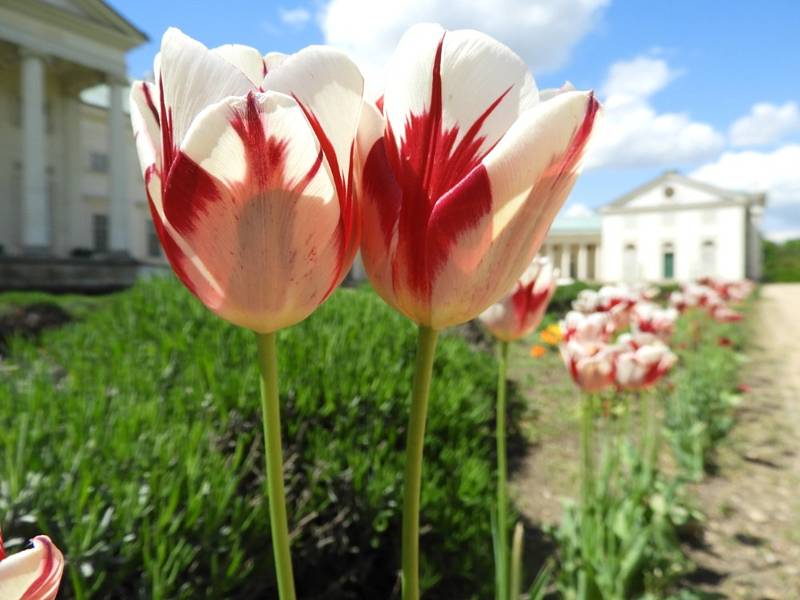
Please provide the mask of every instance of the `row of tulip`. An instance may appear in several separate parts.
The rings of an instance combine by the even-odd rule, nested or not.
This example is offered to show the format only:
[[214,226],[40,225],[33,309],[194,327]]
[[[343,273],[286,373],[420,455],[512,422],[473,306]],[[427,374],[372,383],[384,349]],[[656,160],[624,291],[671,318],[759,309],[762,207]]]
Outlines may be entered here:
[[[666,584],[686,566],[677,538],[677,528],[688,512],[682,506],[682,476],[670,479],[661,474],[657,465],[661,427],[654,399],[675,396],[658,383],[676,364],[678,359],[669,347],[679,314],[688,310],[701,311],[719,323],[733,323],[743,317],[730,306],[744,300],[754,288],[751,282],[726,283],[709,280],[687,285],[670,296],[668,307],[661,307],[652,301],[659,290],[643,288],[605,287],[598,291],[583,291],[561,324],[562,356],[576,384],[583,390],[582,421],[582,476],[580,504],[568,506],[556,537],[560,547],[561,568],[559,575],[560,589],[565,598],[625,598]],[[600,469],[596,469],[594,443],[597,413],[601,407],[606,436]],[[643,414],[638,434],[630,429],[630,412],[633,407]],[[684,421],[681,425],[693,430],[706,424]],[[692,320],[693,326],[703,327],[702,321]],[[624,421],[624,432],[614,421]],[[695,388],[703,387],[702,381],[694,381]],[[689,398],[677,398],[671,402],[685,402]],[[705,365],[691,365],[695,368],[713,368]]]

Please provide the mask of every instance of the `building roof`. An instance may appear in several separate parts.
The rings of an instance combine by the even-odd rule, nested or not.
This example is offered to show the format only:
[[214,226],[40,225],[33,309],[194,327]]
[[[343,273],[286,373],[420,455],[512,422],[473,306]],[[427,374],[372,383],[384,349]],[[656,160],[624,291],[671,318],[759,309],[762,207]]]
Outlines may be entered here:
[[558,215],[554,221],[550,229],[550,233],[568,233],[595,232],[599,233],[601,229],[601,219],[600,215],[594,214],[582,216],[574,216]]
[[763,206],[766,202],[766,195],[762,193],[755,193],[728,189],[687,177],[674,170],[669,170],[654,179],[639,186],[600,208],[600,212],[612,212],[616,210],[625,208],[629,203],[651,190],[669,183],[682,185],[717,197],[721,200],[730,200],[745,204],[759,204]]

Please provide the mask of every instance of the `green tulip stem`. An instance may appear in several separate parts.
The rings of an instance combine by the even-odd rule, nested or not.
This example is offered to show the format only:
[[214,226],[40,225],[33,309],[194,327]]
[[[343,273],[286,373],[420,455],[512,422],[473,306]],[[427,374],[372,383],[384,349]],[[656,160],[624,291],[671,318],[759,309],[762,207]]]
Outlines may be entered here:
[[419,524],[421,481],[424,438],[430,385],[438,332],[430,327],[419,325],[415,373],[414,377],[407,440],[404,488],[402,529],[402,600],[420,600],[419,573]]
[[495,567],[498,571],[496,579],[498,587],[497,596],[500,600],[509,600],[509,591],[508,530],[507,467],[506,442],[506,407],[507,369],[509,346],[508,341],[500,341],[498,349],[499,363],[497,387],[496,420],[497,485],[497,563]]
[[270,521],[276,576],[280,600],[295,600],[296,596],[294,582],[290,546],[283,475],[283,467],[279,401],[276,332],[257,334],[258,357],[260,370],[261,393]]

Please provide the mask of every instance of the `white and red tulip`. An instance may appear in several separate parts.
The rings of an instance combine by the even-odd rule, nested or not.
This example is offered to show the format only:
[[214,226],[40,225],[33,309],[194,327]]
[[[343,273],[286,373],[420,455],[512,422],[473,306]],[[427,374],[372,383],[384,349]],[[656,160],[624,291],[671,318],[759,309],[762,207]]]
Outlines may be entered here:
[[384,93],[376,105],[367,103],[359,130],[360,194],[363,204],[362,258],[370,281],[386,303],[419,324],[438,329],[471,320],[508,292],[532,260],[578,176],[582,156],[593,129],[599,105],[592,93],[562,90],[541,97],[523,61],[508,48],[482,33],[467,30],[446,31],[435,24],[414,25],[402,38],[387,68],[388,76]]
[[617,349],[614,355],[614,378],[618,389],[637,390],[645,389],[654,385],[665,375],[669,372],[677,361],[676,357],[665,344],[650,334],[633,335],[625,334],[619,338],[616,345]]
[[677,309],[673,307],[662,308],[655,304],[650,302],[638,302],[634,307],[632,313],[632,320],[635,330],[646,333],[651,333],[665,340],[671,336],[674,330],[675,323],[679,314]]
[[3,547],[2,535],[0,538],[0,597],[4,600],[55,600],[57,595],[64,567],[64,558],[60,551],[47,536],[42,535],[33,538],[31,548],[6,557]]
[[561,344],[561,355],[573,380],[584,392],[596,393],[613,386],[615,379],[615,348],[599,341],[579,341],[574,339]]
[[607,342],[614,329],[609,313],[605,312],[597,312],[589,314],[585,314],[577,311],[570,311],[560,323],[561,327],[562,340],[566,342],[573,340],[581,342]]
[[544,258],[538,258],[526,271],[515,286],[513,291],[482,313],[479,318],[494,336],[502,341],[512,341],[520,339],[532,333],[541,322],[551,298],[555,292],[557,275],[549,261]]
[[131,89],[131,118],[154,223],[167,257],[180,280],[211,310],[233,323],[265,334],[301,321],[320,305],[347,274],[359,244],[359,214],[354,191],[354,143],[362,102],[363,78],[354,64],[342,52],[326,47],[308,47],[291,56],[272,54],[263,57],[253,48],[229,45],[211,50],[173,28],[165,33],[155,64],[155,83],[136,82]]
[[735,311],[726,305],[722,304],[720,305],[716,305],[710,308],[709,312],[712,318],[718,322],[723,323],[732,323],[740,321],[743,317],[742,313]]

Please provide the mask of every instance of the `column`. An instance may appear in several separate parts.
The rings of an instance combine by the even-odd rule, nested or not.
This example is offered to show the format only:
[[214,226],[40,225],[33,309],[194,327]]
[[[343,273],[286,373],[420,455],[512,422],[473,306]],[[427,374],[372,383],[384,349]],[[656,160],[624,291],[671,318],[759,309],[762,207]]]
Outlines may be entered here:
[[46,154],[45,91],[45,80],[44,59],[40,56],[23,48],[21,55],[22,177],[22,244],[25,251],[35,253],[44,253],[48,251],[50,243],[50,223],[47,190]]
[[59,200],[56,223],[58,231],[56,247],[61,254],[68,255],[78,244],[74,238],[73,232],[80,230],[80,225],[77,221],[86,217],[79,209],[82,195],[81,179],[84,169],[83,162],[84,158],[81,140],[80,111],[80,104],[79,91],[66,84],[63,89],[63,163],[61,171],[64,179],[63,195]]
[[578,248],[577,263],[577,280],[586,281],[588,277],[588,248],[586,244],[580,244]]
[[110,160],[109,179],[109,190],[110,210],[109,217],[110,249],[112,253],[123,255],[129,254],[129,242],[128,237],[130,218],[130,204],[128,199],[127,170],[129,166],[127,158],[127,152],[131,134],[126,126],[122,103],[124,90],[122,82],[114,78],[109,78],[110,99],[109,116],[109,156]]
[[602,246],[599,244],[595,245],[594,260],[595,263],[594,268],[594,281],[603,281],[601,267],[602,255]]
[[562,244],[562,249],[560,269],[562,278],[570,278],[571,247],[571,244],[567,243]]

